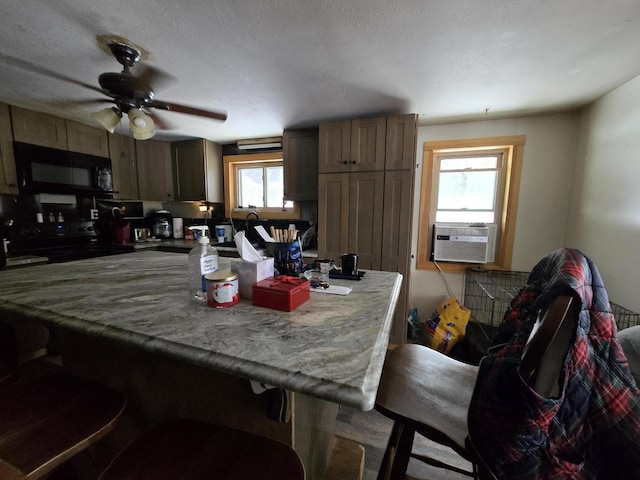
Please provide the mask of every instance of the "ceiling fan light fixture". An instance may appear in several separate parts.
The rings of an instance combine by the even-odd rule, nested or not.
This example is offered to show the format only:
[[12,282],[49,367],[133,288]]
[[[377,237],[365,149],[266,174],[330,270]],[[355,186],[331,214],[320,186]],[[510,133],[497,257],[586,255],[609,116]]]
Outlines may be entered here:
[[147,115],[138,108],[131,108],[128,112],[128,116],[130,124],[130,128],[133,133],[134,139],[143,140],[153,137],[155,133],[154,123],[151,117]]
[[152,138],[155,134],[156,133],[154,127],[149,130],[141,132],[137,132],[132,127],[132,131],[134,139],[139,140],[146,140]]
[[115,129],[119,124],[121,120],[121,114],[119,110],[114,107],[110,107],[91,114],[101,126],[111,133],[114,133]]

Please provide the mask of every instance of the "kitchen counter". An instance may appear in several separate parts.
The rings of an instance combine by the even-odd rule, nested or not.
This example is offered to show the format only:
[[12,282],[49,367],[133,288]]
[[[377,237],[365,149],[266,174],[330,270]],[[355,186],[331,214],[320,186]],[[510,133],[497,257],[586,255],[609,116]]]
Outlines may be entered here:
[[[134,253],[0,272],[0,315],[6,319],[39,322],[175,358],[185,362],[363,410],[373,407],[386,350],[391,323],[402,280],[399,273],[369,271],[361,281],[336,280],[331,283],[353,287],[351,295],[341,296],[312,292],[311,299],[290,313],[257,307],[245,300],[230,308],[217,310],[189,299],[186,291],[187,273],[187,257],[182,254],[153,251],[140,251]],[[228,260],[220,258],[221,269],[227,265]]]
[[[192,249],[197,246],[197,241],[193,240],[177,239],[163,239],[161,240],[156,240],[140,242],[136,242],[132,244],[136,250],[142,250],[153,249],[167,251],[172,251],[180,253],[187,253]],[[237,249],[234,247],[222,247],[218,246],[214,243],[210,244],[217,249],[221,253],[225,252],[232,253],[237,253]]]
[[[137,242],[133,244],[136,250],[140,250],[155,249],[165,251],[171,251],[181,253],[187,253],[197,245],[197,241],[193,240],[175,239],[165,239],[153,241]],[[220,256],[225,256],[229,257],[238,256],[237,248],[228,246],[220,246],[216,243],[211,243],[211,245],[218,250]],[[303,250],[303,257],[308,258],[318,258],[317,249],[314,249]]]
[[47,257],[32,255],[27,255],[11,256],[11,255],[6,257],[6,268],[11,268],[27,266],[45,263],[49,260]]

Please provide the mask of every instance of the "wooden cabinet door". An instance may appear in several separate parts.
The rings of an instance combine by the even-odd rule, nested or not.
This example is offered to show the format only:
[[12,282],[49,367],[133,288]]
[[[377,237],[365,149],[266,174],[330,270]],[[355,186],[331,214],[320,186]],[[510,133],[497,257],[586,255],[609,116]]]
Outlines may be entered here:
[[349,187],[350,206],[348,215],[349,231],[349,252],[341,253],[358,253],[358,266],[362,269],[380,270],[381,260],[382,224],[383,214],[384,182],[384,172],[363,172],[350,174]]
[[138,172],[139,194],[141,200],[148,200],[169,201],[173,200],[173,185],[171,144],[167,142],[148,140],[136,141],[136,151]]
[[302,201],[318,200],[318,160],[319,144],[318,129],[306,129],[304,130],[285,130],[283,137],[284,192],[285,200]]
[[206,190],[206,200],[210,202],[219,203],[224,203],[224,174],[222,148],[220,144],[208,140],[204,140],[205,160]]
[[415,165],[417,126],[417,114],[406,114],[387,117],[386,132],[386,149],[385,170],[400,170],[413,169]]
[[385,172],[382,244],[382,253],[381,270],[388,271],[396,271],[404,274],[403,282],[390,334],[390,343],[399,344],[406,343],[406,326],[409,308],[410,276],[410,256],[413,195],[413,170],[399,170]]
[[351,153],[350,157],[351,167],[351,171],[382,171],[385,167],[386,118],[376,118],[353,120],[351,130]]
[[350,175],[346,173],[333,173],[331,174],[319,174],[318,179],[318,224],[317,228],[318,244],[318,258],[331,259],[338,262],[341,254],[347,252],[349,245],[349,181]]
[[115,193],[114,194],[114,199],[135,200],[139,199],[137,166],[135,144],[135,140],[131,137],[119,134],[108,134],[110,155],[112,166],[113,180]]
[[9,108],[6,104],[0,103],[0,194],[18,195],[18,191],[16,169],[12,140],[13,141]]
[[324,123],[319,126],[319,152],[318,173],[330,173],[349,172],[351,169],[351,121],[334,122]]
[[25,143],[64,150],[68,150],[66,128],[64,119],[43,113],[27,110],[12,106],[11,111],[14,140]]
[[205,175],[205,153],[203,140],[199,139],[172,143],[173,157],[173,176],[176,201],[201,201],[206,200]]
[[103,157],[109,157],[109,147],[108,132],[97,128],[66,120],[65,122],[67,135],[67,142],[69,151],[83,153]]

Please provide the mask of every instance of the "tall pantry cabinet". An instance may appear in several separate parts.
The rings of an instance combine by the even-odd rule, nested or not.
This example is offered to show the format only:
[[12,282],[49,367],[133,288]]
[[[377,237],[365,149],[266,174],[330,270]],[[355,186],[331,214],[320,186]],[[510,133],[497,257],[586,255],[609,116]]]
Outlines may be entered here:
[[403,283],[390,336],[390,342],[396,344],[405,343],[409,293],[411,224],[416,144],[417,115],[412,114],[321,124],[319,130],[318,257],[339,260],[342,253],[358,253],[360,269],[397,271],[403,274]]

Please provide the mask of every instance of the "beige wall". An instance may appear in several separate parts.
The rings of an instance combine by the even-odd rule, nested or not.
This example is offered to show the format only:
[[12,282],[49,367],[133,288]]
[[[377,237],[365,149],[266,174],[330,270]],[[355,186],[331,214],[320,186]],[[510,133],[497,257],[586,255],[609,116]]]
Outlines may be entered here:
[[[575,163],[577,141],[579,133],[580,115],[576,112],[509,119],[430,126],[420,126],[418,133],[418,167],[415,189],[413,220],[414,229],[412,243],[411,297],[413,306],[417,308],[421,319],[425,319],[447,294],[447,289],[439,273],[415,269],[422,169],[422,145],[426,141],[488,137],[510,135],[526,135],[524,155],[512,269],[528,271],[547,253],[563,246],[569,205],[572,173]],[[457,297],[462,301],[464,274],[447,274],[446,278]]]
[[635,311],[640,311],[640,77],[637,77],[596,102],[584,111],[581,126],[580,139],[570,204],[571,210],[567,227],[566,244],[579,248],[596,262],[611,300]]

